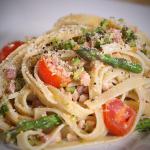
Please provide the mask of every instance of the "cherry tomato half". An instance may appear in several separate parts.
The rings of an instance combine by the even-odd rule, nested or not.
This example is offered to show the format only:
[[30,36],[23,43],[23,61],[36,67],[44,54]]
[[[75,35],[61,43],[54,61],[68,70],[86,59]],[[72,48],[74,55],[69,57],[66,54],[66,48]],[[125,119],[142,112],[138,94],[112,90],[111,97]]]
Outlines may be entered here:
[[103,111],[104,121],[107,128],[110,134],[118,136],[122,136],[128,133],[130,130],[135,120],[136,114],[135,110],[131,108],[127,105],[123,103],[120,99],[115,98],[115,99],[112,100],[103,105]]
[[[63,75],[62,75],[60,70],[59,69],[59,73],[53,73],[53,72],[49,66],[48,65],[48,64],[44,58],[41,58],[38,63],[38,72],[39,76],[44,83],[52,85],[58,88],[63,84],[66,84],[70,82],[71,81],[70,77],[66,77]],[[53,68],[55,67],[54,65]]]
[[0,51],[0,63],[12,52],[16,49],[23,44],[25,43],[21,41],[15,41],[13,42],[12,42],[3,47]]

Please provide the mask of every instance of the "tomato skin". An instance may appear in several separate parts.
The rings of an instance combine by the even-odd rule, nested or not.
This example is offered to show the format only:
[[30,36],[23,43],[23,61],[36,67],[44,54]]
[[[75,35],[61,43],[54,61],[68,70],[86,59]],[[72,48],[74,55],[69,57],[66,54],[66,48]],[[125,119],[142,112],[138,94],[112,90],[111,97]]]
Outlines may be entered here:
[[44,58],[41,58],[38,63],[38,74],[41,79],[44,83],[52,85],[58,88],[60,88],[61,84],[65,83],[69,83],[71,81],[70,78],[66,78],[62,76],[55,74],[53,76],[53,74],[48,66],[45,61]]
[[120,99],[114,99],[103,105],[103,111],[104,121],[107,128],[110,134],[118,136],[122,136],[128,133],[130,130],[135,120],[136,114],[135,110],[131,108],[127,105],[123,103]]
[[0,63],[12,52],[17,48],[23,44],[25,43],[21,41],[15,41],[13,42],[12,42],[4,46],[0,51]]

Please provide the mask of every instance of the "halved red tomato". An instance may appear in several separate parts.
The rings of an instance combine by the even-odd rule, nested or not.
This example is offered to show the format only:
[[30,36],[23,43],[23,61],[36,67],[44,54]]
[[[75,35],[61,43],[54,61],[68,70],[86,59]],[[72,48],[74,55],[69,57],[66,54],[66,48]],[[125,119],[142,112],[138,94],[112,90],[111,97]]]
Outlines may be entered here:
[[0,51],[0,62],[1,62],[12,52],[16,49],[23,44],[25,43],[21,41],[15,41],[13,42],[12,42],[4,46]]
[[[53,73],[52,68],[50,68],[48,63],[47,62],[45,58],[41,58],[38,63],[38,72],[39,76],[44,83],[52,85],[58,88],[63,84],[66,84],[70,82],[71,81],[70,77],[67,77],[62,74],[61,70],[56,70],[58,69],[54,70],[57,72]],[[52,67],[55,68],[55,66]],[[52,63],[51,65],[53,65]]]
[[135,110],[131,108],[120,100],[121,99],[114,98],[116,99],[111,100],[105,104],[103,106],[103,111],[104,121],[107,128],[110,134],[118,136],[122,136],[128,133],[133,125],[133,124],[135,120],[136,114]]

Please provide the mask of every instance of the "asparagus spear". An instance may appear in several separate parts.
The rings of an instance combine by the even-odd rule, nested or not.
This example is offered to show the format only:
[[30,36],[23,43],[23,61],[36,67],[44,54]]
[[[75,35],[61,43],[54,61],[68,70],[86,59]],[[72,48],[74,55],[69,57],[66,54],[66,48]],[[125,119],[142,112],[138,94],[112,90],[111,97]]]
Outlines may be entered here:
[[112,66],[116,68],[120,68],[136,73],[140,73],[142,70],[142,66],[139,64],[131,63],[126,60],[127,59],[119,58],[111,57],[110,55],[106,54],[102,54],[96,49],[91,49],[81,48],[77,50],[76,51],[76,52],[79,56],[88,61],[99,60],[103,61],[103,62]]
[[49,116],[45,116],[40,118],[36,120],[28,121],[23,121],[17,125],[17,127],[13,129],[9,130],[5,132],[0,133],[0,139],[3,141],[5,141],[7,137],[12,138],[10,139],[14,139],[18,133],[19,134],[22,131],[34,130],[39,129],[45,129],[54,127],[62,123],[62,120],[56,115],[51,115]]
[[141,119],[138,123],[136,127],[136,130],[140,132],[150,132],[150,118],[143,118],[145,119]]

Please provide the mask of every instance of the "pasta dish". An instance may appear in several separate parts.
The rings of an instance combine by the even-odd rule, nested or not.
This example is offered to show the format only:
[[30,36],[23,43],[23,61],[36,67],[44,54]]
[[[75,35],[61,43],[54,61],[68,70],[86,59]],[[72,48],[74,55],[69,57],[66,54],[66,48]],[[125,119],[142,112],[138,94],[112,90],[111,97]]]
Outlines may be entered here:
[[24,150],[33,150],[52,149],[93,142],[108,142],[114,140],[118,140],[132,133],[135,129],[140,118],[150,118],[150,40],[136,27],[128,24],[122,19],[111,18],[107,19],[95,16],[85,15],[69,15],[58,20],[50,31],[41,36],[24,41],[17,41],[4,47],[0,53],[0,140],[4,142],[13,144]]

